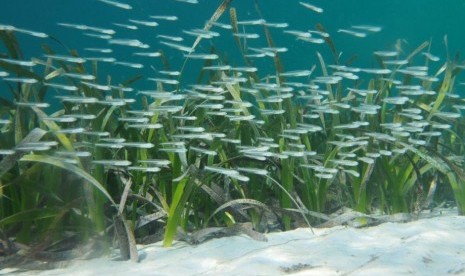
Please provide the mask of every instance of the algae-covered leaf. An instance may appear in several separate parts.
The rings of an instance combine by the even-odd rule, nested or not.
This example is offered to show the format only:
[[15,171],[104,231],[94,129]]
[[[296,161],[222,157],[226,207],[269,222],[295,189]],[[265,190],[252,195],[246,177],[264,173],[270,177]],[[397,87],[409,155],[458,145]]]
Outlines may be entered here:
[[[338,59],[339,55],[337,52],[336,48],[330,36],[324,36],[323,38],[330,48],[330,50],[334,58],[336,64],[338,63]],[[325,33],[327,32],[323,25],[320,23],[319,22],[316,26],[316,29],[321,32]]]
[[[203,29],[205,31],[209,31],[210,29],[213,25],[212,23],[216,22],[221,16],[233,0],[223,0],[222,2],[215,11],[211,17],[210,20],[208,20]],[[192,46],[190,50],[190,53],[194,52],[196,48],[202,39],[202,35],[198,35]],[[185,66],[186,65],[189,58],[189,54],[187,56],[182,67],[180,71],[182,73]]]
[[[43,120],[44,124],[50,129],[48,130],[55,132],[55,135],[61,143],[67,150],[72,151],[74,150],[73,146],[71,142],[66,136],[65,134],[57,132],[62,129],[55,123],[55,122],[47,120]],[[34,112],[41,118],[49,117],[47,115],[47,114],[40,109],[36,107],[33,107]]]
[[243,57],[244,55],[242,44],[240,39],[238,35],[236,35],[240,32],[238,30],[237,17],[236,10],[235,8],[231,8],[230,11],[230,18],[233,34],[233,36],[242,55]]
[[[22,152],[17,152],[14,154],[5,156],[1,161],[0,164],[0,177],[1,177],[13,167],[15,166],[16,162],[20,160],[23,155],[26,153]],[[46,133],[47,132],[39,128],[35,128],[16,146],[20,146],[23,145],[27,143],[36,142],[40,140]]]
[[5,31],[1,30],[0,33],[0,38],[3,42],[9,53],[10,57],[14,58],[15,59],[20,59],[22,55],[21,50],[20,52],[19,44],[13,31]]
[[127,87],[142,79],[143,79],[144,76],[142,75],[137,75],[133,77],[126,80],[121,83],[122,87]]
[[420,157],[421,158],[439,171],[445,174],[451,172],[451,168],[442,160],[438,158],[430,153],[423,151],[412,146],[406,143],[400,142],[399,142],[403,147],[409,150]]
[[134,263],[139,261],[139,257],[136,245],[135,237],[134,236],[133,231],[125,220],[124,216],[121,213],[113,217],[116,235],[118,239],[120,248],[120,254],[123,260],[131,259]]
[[427,47],[428,47],[429,43],[429,42],[426,41],[424,42],[411,53],[409,55],[406,59],[409,60],[413,58],[415,56],[421,52]]
[[0,226],[4,226],[8,224],[16,223],[20,222],[37,220],[51,218],[55,217],[60,211],[60,208],[38,208],[34,209],[31,209],[18,212],[10,216],[4,218],[0,220]]
[[[212,22],[216,22],[221,16],[230,4],[233,1],[231,0],[223,0],[222,2],[215,11],[214,13],[204,27],[203,31],[209,31],[212,26]],[[195,50],[195,49],[202,39],[202,37],[203,36],[199,35],[193,44],[192,48],[192,52],[196,51]]]
[[116,204],[110,195],[104,187],[94,178],[84,170],[70,163],[66,163],[62,160],[58,158],[46,155],[26,155],[21,158],[20,162],[21,161],[26,162],[38,162],[47,164],[61,168],[73,173],[87,181],[91,185],[102,193],[109,202],[117,209],[118,209]]
[[208,221],[219,212],[229,207],[231,207],[237,205],[250,205],[259,207],[268,211],[271,212],[267,205],[257,200],[253,199],[241,198],[243,199],[240,199],[232,200],[223,204],[216,209],[210,216],[207,220]]
[[15,73],[18,77],[22,77],[30,79],[40,80],[43,78],[42,77],[18,65],[14,65],[6,62],[4,61],[0,61],[0,68],[2,68],[7,71],[11,73],[11,72]]

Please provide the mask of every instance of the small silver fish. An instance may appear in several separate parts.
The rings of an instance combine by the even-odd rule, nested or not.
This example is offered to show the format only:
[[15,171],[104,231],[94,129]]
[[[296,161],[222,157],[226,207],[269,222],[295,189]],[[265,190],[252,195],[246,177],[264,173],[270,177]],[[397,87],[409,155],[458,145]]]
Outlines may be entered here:
[[323,8],[318,7],[314,5],[304,2],[299,2],[299,4],[300,4],[306,8],[311,10],[317,13],[323,13]]
[[120,2],[119,2],[112,0],[97,0],[99,1],[107,4],[112,6],[127,10],[131,10],[132,8],[132,6],[128,4]]

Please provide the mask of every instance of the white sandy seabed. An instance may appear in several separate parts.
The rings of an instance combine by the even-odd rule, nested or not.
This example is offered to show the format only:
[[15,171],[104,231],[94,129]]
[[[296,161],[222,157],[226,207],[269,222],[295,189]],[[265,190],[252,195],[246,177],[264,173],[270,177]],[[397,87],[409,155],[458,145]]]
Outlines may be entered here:
[[465,216],[449,215],[435,217],[406,223],[386,223],[373,227],[357,229],[343,226],[321,229],[297,229],[292,231],[267,234],[268,242],[255,241],[244,235],[210,240],[194,247],[183,242],[175,242],[172,248],[163,248],[161,243],[138,247],[142,259],[140,263],[114,261],[108,258],[101,258],[75,262],[67,268],[30,273],[30,275],[112,275],[130,275],[134,276],[151,275],[361,275],[396,275],[400,274],[419,275],[465,275]]

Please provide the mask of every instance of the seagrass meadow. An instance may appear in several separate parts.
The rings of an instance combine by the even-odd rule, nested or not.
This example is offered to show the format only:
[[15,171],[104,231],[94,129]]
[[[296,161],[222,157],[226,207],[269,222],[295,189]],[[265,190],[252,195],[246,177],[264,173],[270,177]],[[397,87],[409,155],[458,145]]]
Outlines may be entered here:
[[[69,0],[83,16],[75,16],[72,21],[48,11],[46,21],[64,33],[51,34],[39,24],[26,26],[18,22],[0,22],[0,239],[27,245],[31,250],[58,252],[92,240],[99,240],[107,247],[120,246],[127,258],[137,259],[134,244],[159,237],[169,247],[178,234],[216,227],[231,227],[248,223],[258,232],[276,231],[315,226],[325,222],[326,216],[344,207],[368,214],[417,213],[441,205],[456,206],[460,214],[465,213],[465,132],[463,84],[460,80],[465,64],[449,41],[456,41],[453,35],[425,36],[420,40],[383,34],[390,26],[367,15],[354,24],[336,26],[331,20],[342,9],[336,4],[299,1],[245,1],[166,0],[148,4],[144,1],[88,0],[91,6],[81,7]],[[105,18],[102,24],[96,16],[84,16],[93,11]],[[104,17],[106,10],[115,17]],[[65,37],[79,45],[74,47]]]

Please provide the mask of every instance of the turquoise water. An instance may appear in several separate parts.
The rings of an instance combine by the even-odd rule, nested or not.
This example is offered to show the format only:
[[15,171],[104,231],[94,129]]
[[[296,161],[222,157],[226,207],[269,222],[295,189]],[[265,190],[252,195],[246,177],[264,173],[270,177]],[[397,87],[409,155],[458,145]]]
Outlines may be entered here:
[[[147,77],[157,76],[155,71],[163,69],[160,59],[131,56],[135,49],[130,47],[110,45],[104,40],[83,35],[83,31],[58,26],[57,22],[81,24],[116,30],[115,38],[134,38],[150,45],[150,51],[163,50],[166,54],[171,70],[179,70],[184,60],[180,52],[161,45],[156,37],[157,34],[176,35],[184,37],[183,45],[190,45],[194,39],[181,31],[203,27],[221,1],[199,0],[199,4],[191,4],[168,0],[125,0],[133,9],[125,10],[94,0],[44,0],[38,1],[22,0],[8,1],[4,0],[0,12],[0,24],[11,25],[21,28],[44,32],[55,38],[41,39],[19,34],[25,57],[42,56],[41,44],[48,44],[59,54],[69,54],[68,49],[76,49],[81,56],[95,56],[95,54],[84,51],[86,47],[111,47],[114,51],[111,56],[121,61],[143,63],[144,69],[136,69],[99,63],[100,76],[112,75],[112,81],[122,81],[140,73]],[[317,23],[323,24],[340,52],[342,63],[357,55],[354,66],[374,66],[373,50],[395,50],[396,42],[406,54],[425,41],[431,41],[431,52],[445,60],[446,50],[444,43],[444,35],[448,37],[450,55],[465,51],[465,36],[463,36],[463,23],[465,23],[465,1],[409,0],[372,1],[368,0],[345,0],[309,1],[325,10],[321,14],[305,9],[298,1],[276,0],[258,1],[262,14],[268,22],[289,23],[288,29],[301,30],[315,29]],[[283,33],[283,29],[272,29],[272,36],[277,47],[286,47],[289,51],[281,55],[286,70],[308,69],[317,62],[315,52],[322,52],[328,63],[332,61],[326,44],[312,44],[302,41],[296,41],[294,37]],[[207,52],[211,45],[231,64],[238,66],[244,65],[230,31],[213,29],[221,33],[219,37],[202,42],[197,52]],[[153,28],[141,26],[135,31],[117,27],[113,23],[128,23],[128,19],[149,20],[149,15],[176,15],[180,19],[176,21],[158,21],[159,26]],[[259,19],[253,0],[234,0],[230,7],[236,7],[239,21],[244,20]],[[383,28],[381,32],[370,34],[363,39],[337,32],[340,29],[362,24],[375,25]],[[190,61],[187,67],[183,84],[195,82],[203,61]],[[266,47],[266,41],[261,27],[247,27],[247,32],[255,32],[261,35],[260,39],[246,41],[249,47]],[[271,59],[265,61],[257,60],[257,67],[261,64],[259,73],[262,77],[273,72]],[[136,84],[142,88],[150,87],[153,83],[142,80]],[[218,21],[230,23],[228,10]]]

